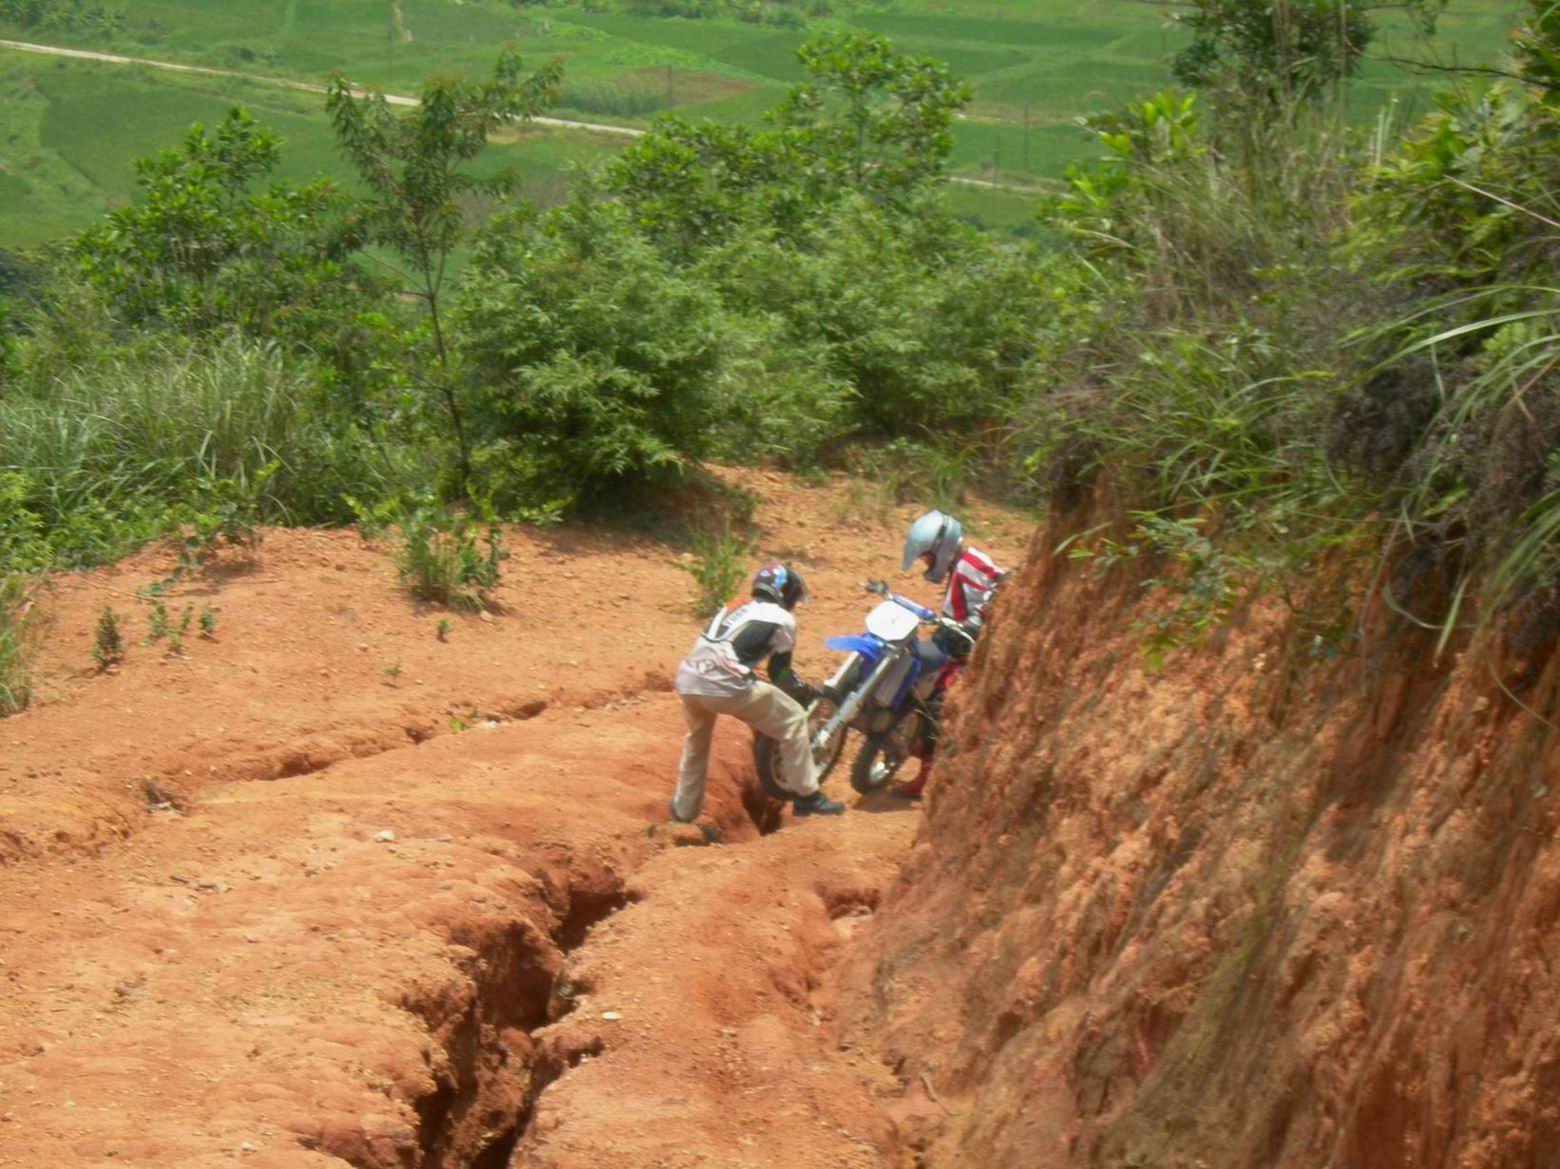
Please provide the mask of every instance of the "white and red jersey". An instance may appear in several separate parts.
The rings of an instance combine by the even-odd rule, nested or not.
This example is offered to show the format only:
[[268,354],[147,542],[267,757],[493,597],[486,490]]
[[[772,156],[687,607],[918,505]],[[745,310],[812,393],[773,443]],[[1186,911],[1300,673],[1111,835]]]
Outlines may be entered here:
[[950,571],[947,591],[942,606],[943,614],[957,622],[981,619],[997,585],[1005,574],[988,555],[973,548],[965,547]]

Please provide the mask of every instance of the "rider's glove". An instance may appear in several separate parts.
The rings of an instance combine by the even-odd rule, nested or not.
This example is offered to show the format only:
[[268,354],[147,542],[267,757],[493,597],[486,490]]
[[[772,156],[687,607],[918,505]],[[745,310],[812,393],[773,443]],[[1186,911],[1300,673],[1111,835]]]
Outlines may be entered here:
[[882,596],[888,596],[889,590],[887,583],[882,580],[874,579],[866,582],[864,586],[867,591]]
[[819,691],[788,668],[778,678],[774,679],[776,685],[789,697],[805,708],[819,698]]

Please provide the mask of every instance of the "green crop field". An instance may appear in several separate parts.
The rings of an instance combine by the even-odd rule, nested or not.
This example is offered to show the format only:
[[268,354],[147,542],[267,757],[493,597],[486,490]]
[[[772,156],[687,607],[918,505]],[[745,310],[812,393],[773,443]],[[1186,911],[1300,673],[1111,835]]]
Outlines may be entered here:
[[[316,84],[336,70],[361,83],[410,94],[429,73],[486,72],[500,43],[515,42],[533,64],[558,55],[567,69],[560,116],[641,126],[665,109],[730,122],[756,119],[802,74],[795,55],[807,32],[727,19],[695,20],[587,12],[572,4],[532,4],[518,9],[500,0],[118,0],[124,27],[100,36],[0,24],[0,36]],[[972,83],[975,99],[957,131],[955,171],[1020,186],[1042,185],[1091,149],[1076,119],[1166,85],[1166,60],[1182,36],[1152,4],[1105,0],[885,0],[846,6],[843,19],[889,36],[905,51],[939,57]],[[316,96],[238,78],[194,77],[139,66],[92,64],[0,50],[0,246],[33,244],[80,228],[133,191],[132,159],[177,140],[192,121],[214,121],[230,105],[241,102],[285,135],[284,177],[341,172]],[[1517,6],[1504,0],[1455,0],[1443,20],[1438,55],[1468,63],[1497,59]],[[569,164],[612,148],[622,140],[559,132],[533,135],[493,151],[494,163],[519,160],[535,193],[557,193]],[[1395,97],[1419,103],[1431,83],[1392,65],[1371,62],[1355,100],[1362,117]],[[995,226],[1010,226],[1025,196],[966,188],[957,199],[962,210]],[[1388,23],[1379,42],[1387,55],[1414,56],[1425,52],[1402,27]]]
[[[275,177],[301,182],[321,173],[348,179],[317,96],[234,78],[207,78],[63,59],[47,60],[0,49],[0,247],[29,246],[76,232],[130,198],[135,188],[134,160],[162,146],[176,145],[193,122],[215,125],[233,105],[242,105],[282,136],[281,161]],[[566,188],[568,170],[618,147],[619,141],[599,135],[532,127],[514,140],[495,143],[483,157],[481,169],[517,166],[523,192],[544,202],[554,202]]]

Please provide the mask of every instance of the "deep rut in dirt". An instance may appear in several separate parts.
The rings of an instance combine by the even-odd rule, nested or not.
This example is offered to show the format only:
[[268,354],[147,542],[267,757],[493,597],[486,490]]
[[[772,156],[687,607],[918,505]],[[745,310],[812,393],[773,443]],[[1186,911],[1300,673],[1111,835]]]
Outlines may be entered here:
[[[554,926],[544,932],[522,917],[500,928],[471,932],[452,931],[452,939],[468,951],[460,966],[466,986],[454,996],[446,986],[430,994],[408,993],[401,1003],[440,1043],[430,1066],[436,1090],[412,1102],[418,1121],[415,1142],[397,1150],[403,1165],[420,1169],[508,1169],[515,1150],[525,1138],[541,1094],[571,1068],[602,1054],[606,1045],[601,1037],[551,1029],[574,1012],[578,1001],[593,989],[589,981],[571,979],[566,960],[586,945],[595,926],[645,897],[622,872],[574,863],[564,885],[548,883]],[[752,782],[742,787],[741,805],[755,831],[766,836],[781,824],[781,810]],[[325,1148],[359,1169],[389,1169],[380,1149]],[[848,893],[828,906],[831,917],[876,902],[876,894]],[[689,827],[679,831],[675,845],[708,845],[719,839]]]
[[[443,1001],[408,1000],[404,1005],[435,1035],[442,1035],[442,1061],[433,1069],[437,1091],[413,1103],[418,1116],[417,1151],[406,1163],[429,1169],[505,1169],[534,1112],[537,1098],[564,1070],[600,1048],[589,1044],[577,1050],[538,1041],[535,1031],[573,1011],[573,988],[562,979],[564,957],[583,942],[592,926],[630,902],[621,879],[614,874],[569,889],[568,908],[550,935],[518,926],[462,942],[472,950],[464,969],[471,993],[452,1020]],[[378,1163],[353,1162],[360,1169],[379,1169]]]

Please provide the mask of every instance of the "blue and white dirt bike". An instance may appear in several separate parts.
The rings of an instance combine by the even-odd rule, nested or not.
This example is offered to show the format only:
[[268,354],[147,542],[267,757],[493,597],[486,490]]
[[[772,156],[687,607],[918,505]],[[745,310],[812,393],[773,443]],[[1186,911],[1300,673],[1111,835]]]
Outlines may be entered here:
[[[884,788],[909,757],[924,757],[936,735],[935,703],[964,663],[964,654],[953,655],[937,669],[925,670],[914,649],[921,625],[942,629],[971,646],[974,640],[960,625],[902,596],[891,593],[883,582],[873,581],[862,587],[884,599],[868,613],[863,634],[827,638],[828,648],[846,651],[847,656],[824,686],[825,694],[808,707],[814,757],[820,783],[839,761],[852,729],[864,737],[851,769],[850,782],[853,790],[866,795]],[[767,793],[780,800],[791,797],[778,783],[778,743],[761,735],[754,746],[759,779]]]

